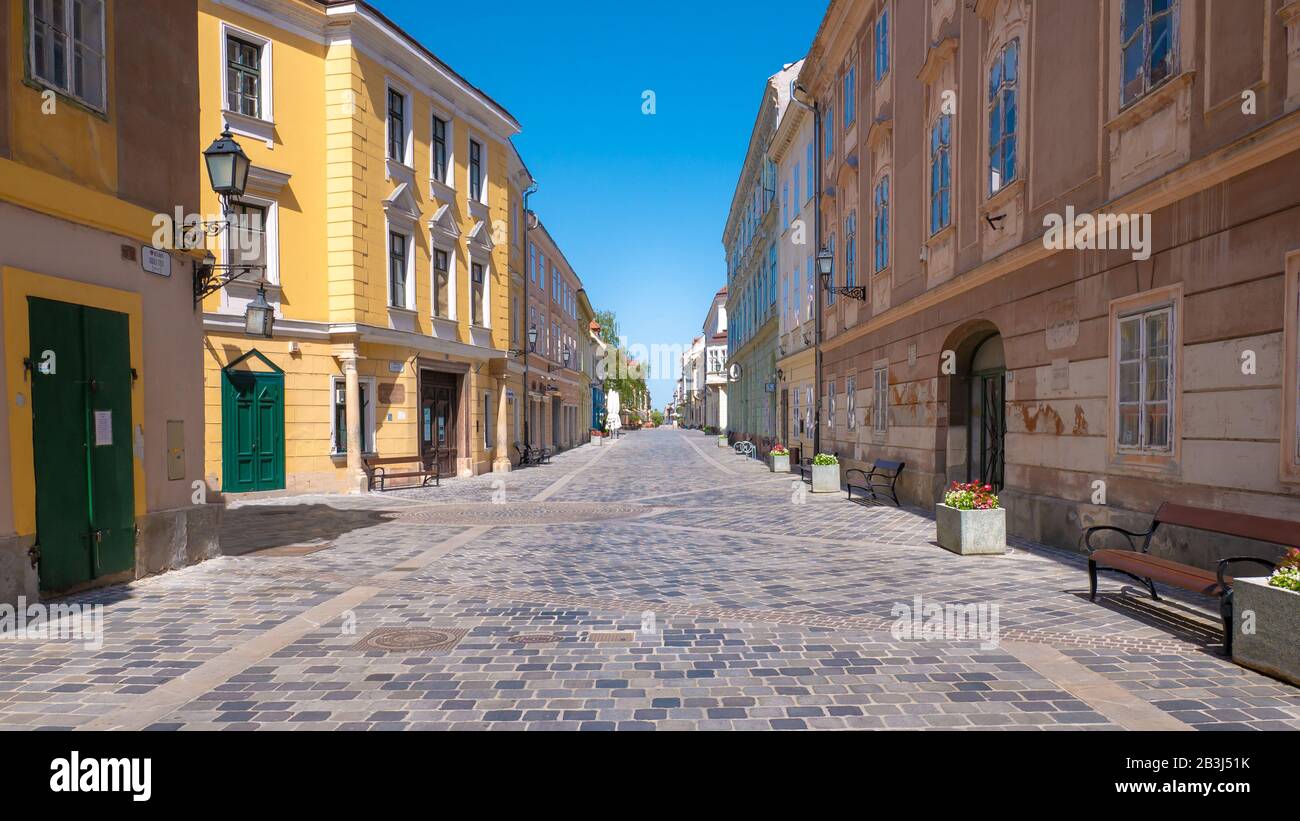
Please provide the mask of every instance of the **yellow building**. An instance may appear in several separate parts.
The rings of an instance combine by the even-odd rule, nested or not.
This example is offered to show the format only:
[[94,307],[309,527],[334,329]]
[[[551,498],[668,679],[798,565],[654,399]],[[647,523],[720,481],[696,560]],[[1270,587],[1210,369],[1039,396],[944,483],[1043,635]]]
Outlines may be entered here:
[[[434,457],[444,477],[508,469],[511,432],[509,356],[512,237],[519,235],[521,164],[509,140],[520,128],[510,114],[369,5],[292,0],[199,0],[198,35],[202,146],[227,127],[253,163],[246,192],[233,209],[238,229],[209,247],[220,261],[264,265],[265,275],[241,277],[204,301],[207,477],[210,486],[226,493],[258,491],[332,491],[364,488],[364,457]],[[261,288],[276,314],[272,340],[243,332],[245,307]],[[208,192],[202,204],[205,214],[220,212],[217,196]]]
[[0,0],[0,379],[6,387],[0,418],[0,604],[135,578],[215,555],[219,507],[204,504],[203,488],[202,321],[193,300],[191,255],[154,245],[158,215],[198,209],[201,180],[198,162],[194,0],[84,0],[78,3]]

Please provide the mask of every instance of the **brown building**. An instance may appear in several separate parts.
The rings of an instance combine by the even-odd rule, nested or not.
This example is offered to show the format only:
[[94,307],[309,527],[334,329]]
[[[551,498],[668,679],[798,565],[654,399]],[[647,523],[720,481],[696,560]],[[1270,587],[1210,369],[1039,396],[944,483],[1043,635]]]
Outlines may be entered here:
[[529,230],[527,255],[528,297],[527,330],[537,329],[536,342],[528,356],[527,394],[529,399],[527,427],[528,441],[534,447],[543,446],[559,452],[590,440],[589,412],[583,413],[590,403],[589,387],[582,374],[591,354],[586,340],[588,323],[580,320],[582,283],[541,221],[537,220]]
[[[818,412],[822,446],[851,467],[882,457],[907,461],[900,485],[905,502],[931,506],[949,481],[979,479],[1000,486],[1012,533],[1063,546],[1076,547],[1082,525],[1111,521],[1144,524],[1161,501],[1300,519],[1300,450],[1297,443],[1300,219],[1300,3],[1275,1],[1122,0],[833,0],[798,77],[800,99],[818,104],[820,245],[834,251],[834,286],[863,288],[859,295],[819,293],[823,318]],[[1206,563],[1205,545],[1178,540],[1157,549]]]

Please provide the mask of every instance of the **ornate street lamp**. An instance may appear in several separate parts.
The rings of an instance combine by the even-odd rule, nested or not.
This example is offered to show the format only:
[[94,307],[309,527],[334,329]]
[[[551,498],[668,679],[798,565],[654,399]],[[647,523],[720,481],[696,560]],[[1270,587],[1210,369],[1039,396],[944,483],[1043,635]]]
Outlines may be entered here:
[[528,337],[529,347],[530,351],[535,352],[538,338],[538,330],[535,325],[532,325],[529,330],[527,335]]
[[562,352],[562,356],[564,367],[568,369],[570,362],[572,353],[569,347],[567,345]]
[[[200,227],[206,236],[227,235],[226,252],[232,247],[229,238],[232,216],[230,209],[231,202],[245,193],[251,162],[227,128],[203,153],[210,184],[221,204],[222,220],[201,223]],[[218,264],[211,252],[206,250],[203,260],[193,263],[193,296],[196,310],[205,298],[235,280],[253,273],[259,281],[257,296],[246,306],[245,327],[248,335],[272,338],[275,311],[265,298],[265,282],[266,266],[261,264]]]
[[850,286],[832,287],[830,283],[833,270],[833,254],[828,248],[823,247],[816,257],[823,290],[865,302],[866,298],[866,286]]

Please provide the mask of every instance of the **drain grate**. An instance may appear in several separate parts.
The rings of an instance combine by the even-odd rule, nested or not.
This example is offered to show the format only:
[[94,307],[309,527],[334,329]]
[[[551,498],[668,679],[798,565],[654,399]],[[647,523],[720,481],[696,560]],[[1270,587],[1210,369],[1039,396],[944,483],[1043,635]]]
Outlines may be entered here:
[[520,634],[513,636],[508,640],[514,643],[531,644],[557,643],[561,641],[563,637],[555,634],[539,633],[533,634]]
[[632,631],[593,631],[588,633],[587,637],[589,641],[603,643],[622,643],[633,642],[636,634]]
[[381,628],[373,631],[355,644],[355,648],[363,650],[376,650],[390,652],[404,652],[430,650],[447,650],[452,648],[463,638],[467,631],[463,629],[395,628]]

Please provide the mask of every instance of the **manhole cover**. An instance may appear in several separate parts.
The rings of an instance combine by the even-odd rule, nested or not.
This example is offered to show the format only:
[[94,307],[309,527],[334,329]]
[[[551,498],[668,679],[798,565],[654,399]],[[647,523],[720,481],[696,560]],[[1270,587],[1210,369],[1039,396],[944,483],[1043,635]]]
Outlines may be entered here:
[[610,643],[631,642],[635,640],[635,633],[632,631],[595,631],[588,633],[588,640],[593,642]]
[[466,633],[465,629],[393,628],[383,628],[373,631],[354,645],[357,649],[396,652],[423,650],[447,650],[455,646]]
[[553,634],[538,633],[534,634],[519,634],[511,637],[510,641],[515,643],[530,644],[556,643],[561,641],[563,637]]
[[654,512],[654,507],[629,503],[562,502],[534,502],[520,501],[501,503],[463,503],[437,504],[399,513],[393,517],[395,521],[460,525],[545,525],[592,522],[636,518]]

